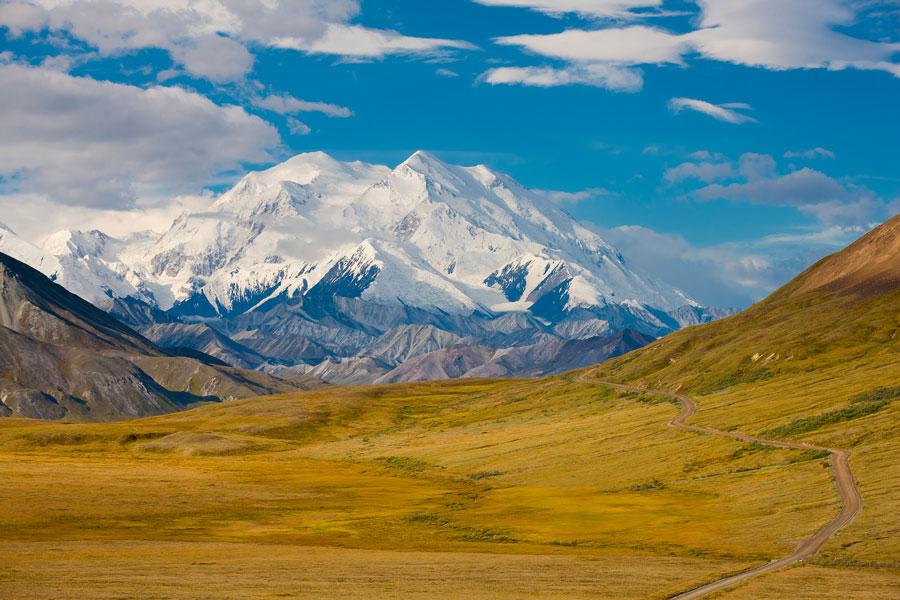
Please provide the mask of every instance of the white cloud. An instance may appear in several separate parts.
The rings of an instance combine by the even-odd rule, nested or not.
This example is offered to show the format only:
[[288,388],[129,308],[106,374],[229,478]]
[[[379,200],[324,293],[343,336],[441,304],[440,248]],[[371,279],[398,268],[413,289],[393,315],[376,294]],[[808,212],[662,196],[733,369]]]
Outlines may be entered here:
[[214,35],[197,38],[174,47],[171,51],[172,57],[183,66],[186,72],[196,77],[209,79],[214,82],[226,82],[240,79],[252,70],[254,58],[242,44],[230,38]]
[[853,200],[854,194],[834,179],[819,171],[806,168],[784,175],[769,177],[763,176],[752,178],[745,182],[725,185],[713,184],[696,192],[698,198],[707,200],[721,199],[779,206],[804,206]]
[[335,117],[344,118],[352,116],[352,111],[348,108],[337,105],[320,102],[313,102],[297,99],[289,95],[283,94],[275,94],[262,97],[255,97],[251,101],[254,106],[275,112],[282,115],[291,114],[296,114],[302,112],[319,112],[331,117]]
[[371,29],[355,25],[337,24],[329,24],[323,36],[311,40],[294,36],[275,37],[270,43],[274,47],[292,49],[314,54],[333,54],[343,56],[361,58],[379,58],[392,54],[431,54],[447,49],[476,49],[468,42],[453,40],[411,37],[400,34],[394,31]]
[[587,16],[598,17],[627,17],[633,9],[662,6],[662,0],[474,0],[480,4],[492,6],[502,6],[527,8],[550,14],[576,13]]
[[[823,68],[833,70],[851,68],[886,71],[900,78],[900,65],[895,57],[900,50],[900,43],[868,40],[851,36],[837,29],[855,24],[865,3],[842,0],[809,0],[802,2],[785,2],[781,0],[696,0],[701,11],[694,30],[679,34],[638,24],[596,29],[570,29],[555,34],[506,36],[498,39],[496,43],[519,46],[531,53],[563,60],[582,68],[587,63],[615,65],[683,64],[685,58],[694,55],[713,60],[777,70]],[[476,0],[484,4],[521,6],[552,13],[572,12],[603,17],[636,17],[652,14],[633,12],[634,8],[656,6],[649,2],[608,2],[536,0]],[[726,110],[744,107],[721,105]],[[563,78],[559,78],[559,85],[569,83]]]
[[102,208],[63,205],[46,196],[37,194],[17,194],[0,197],[0,210],[3,216],[3,221],[25,239],[38,245],[49,235],[66,228],[87,230],[98,229],[114,237],[122,238],[134,233],[144,231],[153,231],[161,234],[169,228],[176,217],[185,212],[191,213],[206,209],[213,203],[212,193],[200,195],[179,195],[173,196],[150,189],[142,188],[136,191],[135,205],[128,211],[128,218],[123,218],[122,211]]
[[776,177],[777,166],[774,158],[769,155],[754,153],[744,153],[739,158],[737,167],[740,174],[748,181],[753,181],[763,179],[770,179]]
[[435,71],[438,75],[451,78],[455,78],[459,76],[459,74],[451,70],[444,68],[440,68]]
[[857,21],[856,10],[862,3],[851,3],[844,0],[805,0],[801,2],[785,2],[781,0],[698,0],[701,10],[699,28],[687,35],[694,47],[706,57],[717,60],[778,70],[819,68],[840,69],[849,67],[886,70],[900,77],[900,65],[890,62],[893,54],[900,51],[900,44],[871,41],[854,37],[837,31],[838,27],[854,25]]
[[610,63],[620,65],[682,63],[682,56],[688,49],[687,42],[680,37],[660,29],[644,26],[631,26],[623,28],[611,28],[596,30],[568,30],[558,34],[538,35],[522,35],[502,37],[496,40],[498,44],[519,46],[539,55],[579,62],[591,62]]
[[821,222],[848,227],[865,225],[877,221],[885,211],[885,204],[871,197],[864,196],[850,201],[830,200],[798,206],[799,210],[814,217]]
[[723,154],[719,153],[713,153],[707,150],[700,150],[692,153],[688,155],[690,159],[701,161],[708,161],[712,160],[723,161],[727,159]]
[[586,200],[600,196],[606,196],[611,195],[609,191],[603,188],[588,188],[588,189],[572,192],[534,189],[534,193],[544,197],[554,203],[559,205],[564,204],[574,205]]
[[548,87],[577,84],[588,85],[617,91],[630,92],[639,91],[643,84],[642,73],[638,69],[601,64],[594,64],[583,66],[575,66],[562,69],[556,69],[549,67],[502,67],[489,70],[483,76],[484,80],[492,84],[517,84],[540,87]]
[[692,179],[696,179],[708,183],[720,180],[725,180],[734,177],[735,173],[734,167],[728,162],[723,163],[701,162],[698,163],[686,162],[671,168],[666,169],[663,176],[666,181],[670,183],[677,183]]
[[248,48],[258,45],[290,48],[307,52],[374,58],[397,53],[430,53],[447,48],[472,48],[465,42],[419,38],[348,24],[360,11],[359,0],[31,0],[12,0],[0,5],[0,26],[6,26],[13,35],[38,31],[64,32],[96,49],[101,55],[112,56],[147,48],[162,48],[189,74],[218,82],[235,81],[244,78],[253,69],[253,58]]
[[754,118],[736,111],[735,108],[746,109],[751,108],[747,105],[742,103],[732,103],[720,105],[716,105],[705,101],[687,98],[671,98],[668,103],[668,107],[674,114],[678,114],[684,110],[690,110],[706,114],[718,120],[730,123],[737,124],[749,122],[758,122]]
[[47,69],[9,65],[0,67],[0,140],[0,174],[5,180],[4,191],[46,195],[63,204],[111,208],[129,208],[135,203],[135,186],[158,185],[174,187],[204,185],[217,174],[241,168],[242,163],[269,161],[281,141],[276,130],[263,120],[235,106],[219,106],[203,96],[178,88],[154,87],[148,89],[72,76]]
[[295,135],[307,135],[311,133],[311,129],[309,126],[293,117],[288,117],[286,121],[288,125],[290,132]]
[[757,204],[794,207],[824,223],[846,227],[858,227],[871,223],[883,214],[886,207],[870,190],[858,186],[846,185],[820,171],[804,168],[785,174],[777,174],[775,161],[771,156],[749,153],[743,155],[738,161],[735,174],[742,180],[727,184],[714,183],[693,192],[695,198],[706,201],[720,199]]
[[835,179],[818,170],[804,168],[783,174],[779,172],[776,160],[770,155],[746,152],[735,161],[730,161],[720,154],[700,151],[690,155],[695,161],[685,162],[664,171],[663,179],[671,185],[683,184],[689,189],[693,187],[687,182],[698,181],[708,184],[688,192],[688,196],[702,201],[723,200],[773,206],[791,207],[826,224],[848,228],[865,226],[883,217],[889,207],[868,188]]
[[829,150],[819,147],[811,149],[797,152],[791,151],[785,152],[783,156],[785,158],[802,158],[809,159],[826,158],[835,159],[835,153]]

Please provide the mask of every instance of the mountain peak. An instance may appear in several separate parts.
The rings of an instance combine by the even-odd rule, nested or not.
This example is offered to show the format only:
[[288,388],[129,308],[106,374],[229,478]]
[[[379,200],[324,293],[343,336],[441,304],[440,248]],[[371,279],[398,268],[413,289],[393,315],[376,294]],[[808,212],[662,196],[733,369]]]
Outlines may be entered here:
[[430,152],[425,150],[419,149],[409,156],[403,163],[433,163],[446,164]]
[[792,295],[820,289],[841,293],[853,293],[865,296],[883,293],[900,288],[900,264],[897,259],[900,254],[900,215],[897,215],[864,235],[842,251],[825,258],[797,278],[802,281]]
[[460,167],[446,163],[430,152],[422,150],[418,150],[397,167],[397,171],[405,167],[426,176],[433,176],[437,175],[445,177],[450,173],[456,169],[460,169]]

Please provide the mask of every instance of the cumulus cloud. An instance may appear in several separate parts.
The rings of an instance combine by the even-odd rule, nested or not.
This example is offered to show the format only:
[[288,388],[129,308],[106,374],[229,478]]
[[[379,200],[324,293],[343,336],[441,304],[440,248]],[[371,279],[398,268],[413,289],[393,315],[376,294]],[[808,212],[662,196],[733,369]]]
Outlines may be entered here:
[[591,64],[593,65],[576,66],[560,69],[549,67],[502,67],[489,70],[482,76],[485,81],[494,85],[503,84],[511,85],[516,84],[539,87],[551,87],[565,85],[581,84],[623,92],[636,92],[642,88],[643,80],[641,71],[637,69],[603,64]]
[[721,121],[736,124],[751,122],[758,122],[754,118],[736,111],[736,109],[751,109],[749,105],[742,103],[729,103],[720,105],[716,105],[705,101],[694,99],[679,97],[670,99],[668,103],[668,107],[674,114],[678,114],[684,110],[690,110],[702,113]]
[[[780,174],[777,161],[770,154],[744,153],[734,162],[721,155],[701,150],[688,156],[693,159],[664,170],[663,179],[669,184],[686,186],[688,196],[701,201],[725,200],[772,206],[793,207],[823,223],[844,227],[858,227],[870,224],[884,216],[886,204],[867,188],[838,180],[820,171],[806,167]],[[696,189],[691,182],[707,184]]]
[[188,74],[218,82],[239,80],[252,71],[254,59],[249,49],[256,45],[289,48],[310,53],[326,53],[344,56],[377,58],[390,54],[430,53],[443,48],[471,48],[464,42],[404,36],[395,32],[365,28],[348,22],[360,12],[359,0],[205,0],[201,2],[190,0],[12,0],[0,5],[0,26],[6,26],[13,35],[45,30],[64,33],[84,42],[106,57],[148,48],[164,49]]
[[[845,184],[820,171],[805,167],[785,174],[778,174],[775,160],[767,155],[748,153],[743,155],[731,169],[736,180],[730,183],[713,183],[692,192],[693,197],[706,201],[721,199],[765,205],[794,207],[824,223],[847,227],[862,226],[876,221],[885,210],[885,205],[868,189],[858,186]],[[667,177],[669,181],[677,181]]]
[[[533,54],[568,61],[571,65],[582,67],[588,63],[615,65],[680,64],[693,55],[713,60],[776,70],[821,68],[835,70],[850,68],[887,71],[900,78],[900,64],[896,59],[900,43],[891,41],[873,41],[852,36],[838,29],[856,24],[863,3],[849,3],[843,0],[811,0],[804,2],[785,2],[781,0],[698,0],[700,12],[695,29],[682,33],[640,25],[611,26],[598,29],[569,29],[555,34],[506,36],[495,41],[501,44],[518,46]],[[551,13],[571,12],[604,17],[640,16],[632,9],[657,5],[650,2],[592,2],[541,0],[477,0],[484,4],[523,6]],[[733,118],[734,112],[716,114]],[[570,83],[561,78],[558,85]],[[725,110],[741,107],[723,106]]]
[[187,73],[195,77],[207,79],[214,82],[226,82],[238,80],[251,71],[254,63],[254,58],[242,44],[230,38],[216,35],[207,35],[195,40],[187,41],[172,48],[170,52],[174,60],[182,65]]
[[699,180],[708,183],[720,180],[725,180],[734,177],[735,173],[734,167],[728,162],[721,163],[705,162],[685,162],[671,168],[666,169],[663,176],[666,181],[670,183],[677,183],[693,179]]
[[203,185],[218,174],[241,168],[242,163],[270,161],[281,140],[276,130],[266,122],[236,106],[220,106],[201,95],[178,88],[164,87],[141,88],[69,75],[57,71],[18,65],[0,66],[0,138],[0,172],[5,193],[35,193],[65,204],[122,209],[134,206],[136,186],[168,186]]
[[721,199],[779,206],[806,206],[851,200],[855,197],[853,193],[834,179],[819,171],[806,168],[788,174],[772,177],[756,177],[742,183],[723,184],[713,184],[696,192],[698,198],[707,200]]
[[829,150],[819,147],[811,149],[797,152],[791,151],[785,152],[783,155],[784,158],[800,158],[811,159],[826,158],[835,159],[835,153]]

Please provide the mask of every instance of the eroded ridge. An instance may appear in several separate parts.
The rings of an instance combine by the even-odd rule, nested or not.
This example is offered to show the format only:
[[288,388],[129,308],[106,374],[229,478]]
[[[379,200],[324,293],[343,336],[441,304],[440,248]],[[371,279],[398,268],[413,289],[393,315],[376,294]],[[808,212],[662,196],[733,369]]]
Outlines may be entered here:
[[849,464],[850,450],[838,448],[828,448],[808,444],[766,440],[739,433],[689,425],[684,422],[698,411],[696,404],[687,396],[607,382],[590,380],[585,373],[575,379],[579,382],[610,387],[621,390],[648,394],[676,399],[682,408],[680,412],[666,424],[681,430],[728,437],[733,439],[778,447],[822,451],[831,453],[830,467],[842,505],[840,513],[813,536],[801,542],[789,555],[753,569],[721,579],[672,597],[671,600],[694,600],[763,574],[775,571],[816,554],[827,541],[840,529],[852,521],[862,509],[862,499]]

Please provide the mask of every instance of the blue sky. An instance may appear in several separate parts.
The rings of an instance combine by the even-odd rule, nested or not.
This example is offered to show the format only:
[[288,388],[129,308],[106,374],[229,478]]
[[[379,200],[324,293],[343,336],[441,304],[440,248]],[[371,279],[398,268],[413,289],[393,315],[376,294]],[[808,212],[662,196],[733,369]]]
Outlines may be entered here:
[[569,192],[558,196],[565,209],[615,242],[633,264],[679,285],[704,302],[743,306],[765,294],[821,255],[833,251],[900,210],[900,2],[860,0],[700,0],[691,3],[656,0],[303,0],[285,1],[177,0],[16,0],[0,3],[0,219],[34,241],[60,226],[160,226],[176,212],[201,204],[246,171],[307,150],[324,150],[341,159],[397,164],[416,149],[429,149],[450,163],[487,164],[534,188]]

